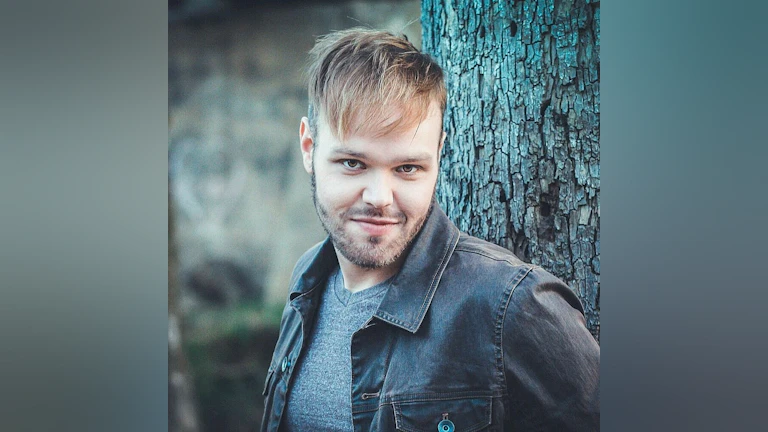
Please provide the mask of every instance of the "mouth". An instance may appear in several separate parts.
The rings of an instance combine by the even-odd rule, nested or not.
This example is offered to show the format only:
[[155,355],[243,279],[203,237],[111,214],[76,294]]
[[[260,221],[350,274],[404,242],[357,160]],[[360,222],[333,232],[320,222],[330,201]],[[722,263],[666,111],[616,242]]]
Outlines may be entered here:
[[358,217],[351,220],[367,234],[371,236],[381,236],[386,234],[397,225],[401,222],[396,219],[384,218],[362,217]]

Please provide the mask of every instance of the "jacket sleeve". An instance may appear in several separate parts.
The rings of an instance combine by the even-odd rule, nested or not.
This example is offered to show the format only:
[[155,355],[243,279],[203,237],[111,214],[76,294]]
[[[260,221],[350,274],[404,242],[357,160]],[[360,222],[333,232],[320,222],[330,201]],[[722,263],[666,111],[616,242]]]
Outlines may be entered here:
[[562,281],[538,267],[534,267],[511,291],[504,316],[502,335],[504,372],[509,398],[505,431],[599,431],[600,406],[599,401],[599,378],[600,348],[586,327],[582,307],[577,297]]

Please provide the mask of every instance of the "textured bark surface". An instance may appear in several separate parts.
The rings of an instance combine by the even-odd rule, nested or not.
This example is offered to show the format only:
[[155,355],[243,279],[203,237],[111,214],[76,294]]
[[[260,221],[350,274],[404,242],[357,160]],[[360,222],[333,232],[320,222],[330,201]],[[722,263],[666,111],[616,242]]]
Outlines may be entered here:
[[523,260],[540,265],[568,283],[583,302],[590,332],[599,340],[599,282],[600,266],[599,237],[599,3],[586,0],[465,1],[453,0],[422,0],[423,49],[433,55],[446,72],[448,106],[445,115],[446,142],[438,188],[438,199],[449,216],[462,230],[510,249]]

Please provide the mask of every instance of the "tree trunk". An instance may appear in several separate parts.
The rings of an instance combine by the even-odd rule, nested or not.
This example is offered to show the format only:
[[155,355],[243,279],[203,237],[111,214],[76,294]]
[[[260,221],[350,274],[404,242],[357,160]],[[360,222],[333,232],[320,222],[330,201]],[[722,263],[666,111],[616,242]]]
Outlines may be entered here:
[[422,0],[423,47],[445,69],[448,100],[444,124],[447,134],[438,189],[438,200],[459,229],[507,248],[524,260],[541,266],[567,282],[583,302],[589,330],[599,340],[599,36],[599,3],[586,0],[463,1],[453,0]]

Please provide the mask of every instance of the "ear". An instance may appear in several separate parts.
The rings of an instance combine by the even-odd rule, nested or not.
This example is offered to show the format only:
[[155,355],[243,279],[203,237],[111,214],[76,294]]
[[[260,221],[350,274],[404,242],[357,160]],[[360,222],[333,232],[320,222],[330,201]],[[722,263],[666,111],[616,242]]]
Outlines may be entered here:
[[442,135],[439,144],[438,151],[438,155],[440,155],[444,144],[444,142],[447,136],[447,133],[444,131],[442,131]]
[[313,171],[312,157],[314,149],[314,141],[310,133],[309,121],[307,117],[302,117],[299,131],[300,135],[300,146],[302,154],[303,164],[306,172],[311,174]]

